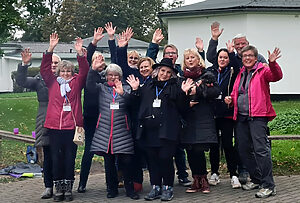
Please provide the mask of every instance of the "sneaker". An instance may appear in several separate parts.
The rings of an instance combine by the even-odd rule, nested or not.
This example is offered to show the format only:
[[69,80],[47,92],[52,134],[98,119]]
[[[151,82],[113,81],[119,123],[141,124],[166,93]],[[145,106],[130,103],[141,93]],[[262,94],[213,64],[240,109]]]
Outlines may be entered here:
[[53,188],[45,188],[45,190],[42,195],[41,198],[42,199],[48,199],[52,197],[53,195]]
[[219,183],[220,183],[220,180],[219,175],[218,175],[215,173],[213,173],[208,181],[209,184],[215,186]]
[[82,185],[79,184],[77,191],[79,193],[85,193],[86,191],[86,187]]
[[249,190],[258,189],[259,188],[259,184],[256,184],[252,182],[247,182],[246,184],[242,185],[242,189],[245,190]]
[[186,176],[185,178],[179,179],[178,180],[179,184],[183,186],[187,187],[192,185],[192,183]]
[[276,195],[276,192],[275,187],[273,190],[268,188],[262,188],[254,195],[258,198],[266,198],[273,195]]
[[149,194],[144,197],[144,199],[150,201],[161,198],[161,190],[160,186],[156,185],[153,185],[152,189],[149,193]]
[[171,201],[173,198],[173,187],[171,186],[165,186],[164,184],[161,197],[161,201]]
[[239,181],[242,185],[248,183],[246,182],[250,182],[250,176],[248,172],[243,172],[239,174],[239,178],[238,176]]
[[232,176],[231,181],[231,185],[233,189],[240,188],[241,188],[241,183],[240,183],[238,178],[236,177],[238,176]]

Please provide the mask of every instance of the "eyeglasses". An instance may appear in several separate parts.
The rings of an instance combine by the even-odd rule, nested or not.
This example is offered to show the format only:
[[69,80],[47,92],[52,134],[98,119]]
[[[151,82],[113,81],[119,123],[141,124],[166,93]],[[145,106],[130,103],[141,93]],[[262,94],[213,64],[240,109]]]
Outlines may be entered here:
[[107,74],[107,77],[113,77],[118,78],[119,77],[118,73],[117,75],[113,74],[109,74],[111,73]]
[[242,55],[242,58],[254,58],[256,56],[252,54],[248,54],[250,55]]
[[134,60],[138,60],[140,58],[131,56],[128,58],[132,60],[133,59]]
[[163,54],[168,55],[176,55],[178,53],[174,52],[166,52]]

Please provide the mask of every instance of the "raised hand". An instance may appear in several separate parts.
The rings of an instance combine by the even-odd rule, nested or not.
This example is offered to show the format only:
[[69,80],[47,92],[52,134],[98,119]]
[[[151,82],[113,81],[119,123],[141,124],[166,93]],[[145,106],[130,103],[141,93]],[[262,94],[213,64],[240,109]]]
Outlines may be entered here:
[[104,37],[103,32],[104,29],[102,27],[98,27],[97,30],[95,27],[94,31],[94,34],[92,43],[95,47],[97,45],[98,41],[99,41]]
[[116,26],[114,27],[113,28],[112,22],[109,22],[105,24],[105,27],[104,27],[109,37],[109,40],[113,40],[114,39],[114,35],[116,30]]
[[100,71],[99,72],[103,70],[105,67],[105,63],[104,58],[102,54],[100,54],[96,56],[92,64],[92,69],[96,71]]
[[125,47],[128,43],[128,41],[126,39],[125,31],[123,31],[123,32],[119,34],[117,38],[118,46],[121,47]]
[[125,31],[125,34],[127,42],[128,43],[132,37],[134,33],[132,28],[131,27],[127,27]]
[[204,44],[203,45],[203,40],[201,38],[197,37],[196,40],[195,45],[199,52],[203,52]]
[[116,79],[114,80],[115,86],[116,87],[113,87],[115,90],[119,95],[123,95],[124,93],[123,87],[122,86],[122,82],[120,80]]
[[53,52],[54,48],[55,48],[59,41],[58,34],[56,33],[52,33],[50,36],[49,45],[48,52]]
[[162,30],[159,28],[157,28],[154,33],[153,35],[152,42],[152,43],[159,44],[160,44],[160,43],[164,38],[163,33],[162,35]]
[[126,78],[128,79],[126,80],[129,85],[131,86],[132,90],[137,90],[140,84],[140,82],[138,78],[136,77],[135,79],[134,75],[130,75]]
[[83,40],[79,37],[76,38],[75,47],[76,51],[78,55],[83,56],[84,54],[83,49],[82,51]]
[[279,58],[281,57],[281,52],[279,48],[275,47],[274,51],[271,53],[270,52],[268,49],[269,62],[274,62]]
[[228,41],[226,44],[227,49],[229,53],[235,52],[234,51],[234,42],[229,40]]
[[30,48],[26,48],[21,52],[22,62],[26,65],[28,65],[29,64],[31,60],[32,54],[29,49]]
[[181,88],[188,96],[188,92],[192,87],[196,86],[194,84],[194,81],[192,79],[188,78],[187,80],[182,82]]
[[211,26],[212,39],[214,40],[218,40],[219,37],[222,33],[224,29],[222,27],[221,31],[219,27],[220,25],[221,24],[217,22],[213,22]]

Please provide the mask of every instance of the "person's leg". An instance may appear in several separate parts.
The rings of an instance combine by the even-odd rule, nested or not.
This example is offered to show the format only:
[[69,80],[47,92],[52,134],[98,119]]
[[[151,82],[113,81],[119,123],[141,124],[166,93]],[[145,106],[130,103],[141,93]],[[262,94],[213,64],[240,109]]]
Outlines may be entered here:
[[86,118],[85,116],[84,120],[85,138],[85,145],[84,152],[81,163],[80,178],[78,189],[78,192],[83,193],[81,192],[85,192],[87,182],[92,162],[92,157],[93,159],[94,153],[89,151],[91,150],[90,149],[92,141],[94,135],[97,118]]
[[117,196],[118,194],[118,181],[117,172],[115,164],[115,155],[109,154],[105,154],[104,157],[105,173],[106,175],[107,193],[108,191],[107,196],[109,198],[113,198]]
[[189,186],[191,185],[191,181],[188,180],[188,173],[185,171],[187,170],[186,163],[186,157],[185,152],[182,146],[178,145],[176,149],[175,156],[175,162],[177,170],[176,174],[177,174],[179,182],[179,184],[183,185],[184,186]]
[[185,191],[188,193],[192,193],[200,191],[200,184],[199,180],[200,174],[200,166],[198,158],[199,158],[198,156],[193,149],[192,146],[190,146],[186,148],[187,156],[187,158],[190,168],[192,172],[193,182],[191,186]]
[[250,132],[249,124],[247,120],[243,121],[238,120],[236,124],[236,138],[238,145],[238,150],[240,158],[245,166],[250,175],[251,181],[252,182],[256,184],[260,184],[261,176],[261,174],[258,168],[255,158],[253,150],[253,143]]
[[[219,146],[220,141],[220,137],[219,133],[221,129],[220,130],[221,120],[217,118],[216,120],[215,118],[216,128],[217,135],[218,141],[218,143],[212,144],[210,146],[209,156],[210,160],[211,168],[211,174],[216,174],[218,176],[219,174],[218,169],[219,171],[220,154],[220,144]],[[214,185],[216,185],[215,183]]]
[[41,198],[43,199],[47,199],[52,197],[53,193],[53,181],[52,166],[52,162],[50,146],[43,146],[43,155],[44,153],[43,159],[44,157],[43,164],[44,184],[46,189],[45,190],[43,193]]
[[262,188],[269,189],[274,189],[275,186],[272,171],[271,149],[270,142],[267,137],[267,125],[268,121],[267,118],[253,118],[253,120],[249,121],[250,131],[253,143],[254,151],[258,167],[261,173],[261,184]]

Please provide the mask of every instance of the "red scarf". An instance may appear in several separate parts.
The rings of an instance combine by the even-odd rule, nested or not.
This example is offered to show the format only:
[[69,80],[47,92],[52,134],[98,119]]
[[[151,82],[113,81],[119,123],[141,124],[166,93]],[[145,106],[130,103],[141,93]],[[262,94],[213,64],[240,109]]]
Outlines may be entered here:
[[184,72],[184,77],[186,78],[190,78],[194,80],[200,77],[203,68],[200,66],[198,66],[191,69],[187,68],[184,68],[186,69],[182,72]]

